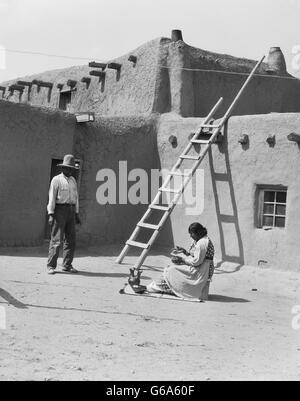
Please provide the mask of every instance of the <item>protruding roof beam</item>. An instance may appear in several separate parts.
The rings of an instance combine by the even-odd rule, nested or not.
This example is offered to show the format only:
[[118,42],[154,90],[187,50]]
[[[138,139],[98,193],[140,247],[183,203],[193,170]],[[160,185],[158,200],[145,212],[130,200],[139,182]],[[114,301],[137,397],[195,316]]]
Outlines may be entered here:
[[21,92],[23,92],[25,89],[25,87],[20,85],[14,84],[10,86],[9,87],[9,91],[12,92],[16,91]]
[[138,63],[137,62],[137,57],[133,55],[130,55],[128,59],[128,61],[132,62],[134,64]]
[[106,63],[90,62],[89,65],[90,68],[101,68],[103,70],[107,67],[107,63]]
[[26,86],[30,88],[32,86],[32,82],[19,80],[18,82],[17,80],[17,85],[20,85],[26,87]]
[[91,80],[91,78],[89,77],[83,77],[81,81],[83,83],[90,84]]
[[287,137],[289,141],[298,143],[299,145],[300,143],[300,134],[294,133],[292,133],[287,136]]
[[70,78],[67,82],[67,86],[68,86],[72,88],[73,88],[77,85],[77,81],[75,80],[71,80]]
[[112,62],[114,63],[110,63],[106,66],[110,69],[114,69],[118,71],[120,71],[122,66],[121,64],[117,63]]
[[45,82],[40,80],[33,80],[32,83],[33,85],[37,85],[39,87],[45,87],[51,89],[53,88],[53,83],[49,82]]
[[100,71],[94,70],[92,72],[91,70],[89,74],[92,76],[100,77],[101,79],[105,78],[106,74],[104,71]]

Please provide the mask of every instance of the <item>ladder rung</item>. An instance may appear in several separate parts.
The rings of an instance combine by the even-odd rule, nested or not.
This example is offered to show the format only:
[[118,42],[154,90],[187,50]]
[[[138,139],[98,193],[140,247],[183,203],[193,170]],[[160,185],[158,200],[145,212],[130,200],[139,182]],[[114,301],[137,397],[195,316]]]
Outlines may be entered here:
[[144,249],[148,249],[150,245],[148,244],[146,244],[134,241],[129,240],[129,241],[126,242],[127,245],[135,247]]
[[212,125],[205,124],[201,125],[201,128],[214,128],[212,129],[220,128],[220,125]]
[[209,144],[209,141],[201,140],[200,140],[194,139],[196,140],[191,140],[192,143],[197,144]]
[[169,175],[175,176],[190,177],[191,174],[179,172],[170,172]]
[[160,192],[164,192],[178,194],[182,191],[178,190],[177,190],[169,188],[163,188],[163,187],[159,189]]
[[156,205],[153,204],[148,207],[151,209],[165,211],[169,211],[171,207],[172,206],[166,207],[168,206],[164,206]]
[[162,226],[150,224],[141,222],[137,224],[139,225],[138,226],[143,228],[152,229],[150,230],[155,230],[155,231],[160,229],[161,227]]
[[194,160],[199,160],[200,157],[198,156],[185,155],[181,155],[180,157],[181,159]]

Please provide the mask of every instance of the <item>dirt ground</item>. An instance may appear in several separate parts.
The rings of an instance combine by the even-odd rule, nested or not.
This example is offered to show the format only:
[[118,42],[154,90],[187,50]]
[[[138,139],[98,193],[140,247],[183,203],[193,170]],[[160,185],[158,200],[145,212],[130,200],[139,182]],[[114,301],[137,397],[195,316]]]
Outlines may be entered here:
[[[246,266],[235,273],[233,266],[225,265],[216,271],[209,301],[201,304],[151,298],[120,295],[119,291],[127,280],[129,267],[136,258],[128,257],[125,265],[116,265],[114,261],[120,248],[110,247],[100,249],[79,250],[74,266],[81,271],[78,275],[58,274],[52,277],[45,274],[47,248],[37,249],[0,250],[0,306],[6,310],[7,324],[6,330],[0,329],[0,380],[99,380],[103,381],[120,380],[170,380],[174,381],[231,380],[300,380],[300,330],[292,329],[292,308],[300,303],[300,274]],[[148,283],[152,277],[157,277],[170,260],[164,255],[156,253],[148,258],[143,276],[143,283]]]

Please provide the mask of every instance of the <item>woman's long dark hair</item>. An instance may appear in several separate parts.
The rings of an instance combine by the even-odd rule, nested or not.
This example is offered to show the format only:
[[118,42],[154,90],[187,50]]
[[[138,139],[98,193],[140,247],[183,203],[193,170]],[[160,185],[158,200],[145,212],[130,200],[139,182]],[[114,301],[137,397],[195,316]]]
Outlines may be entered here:
[[199,240],[206,236],[207,236],[208,233],[206,228],[199,223],[194,223],[189,226],[189,233],[192,234],[192,233],[196,235],[199,239]]

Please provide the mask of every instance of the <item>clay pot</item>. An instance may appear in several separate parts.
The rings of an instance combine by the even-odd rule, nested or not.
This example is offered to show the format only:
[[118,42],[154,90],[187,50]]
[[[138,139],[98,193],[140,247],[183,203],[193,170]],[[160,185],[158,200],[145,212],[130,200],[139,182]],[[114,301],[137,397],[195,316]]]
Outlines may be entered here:
[[268,63],[270,70],[274,70],[273,71],[278,73],[285,74],[287,73],[287,68],[285,58],[280,48],[281,47],[272,47],[270,50],[268,58]]
[[141,279],[142,271],[139,271],[138,270],[137,275],[135,275],[135,271],[134,269],[130,269],[130,276],[128,280],[128,283],[132,286],[139,286],[141,281]]

